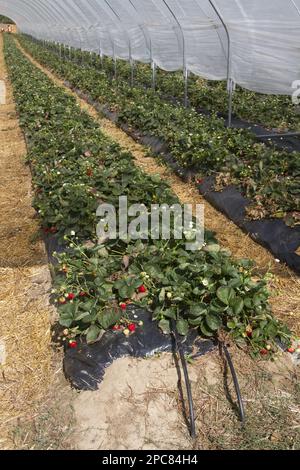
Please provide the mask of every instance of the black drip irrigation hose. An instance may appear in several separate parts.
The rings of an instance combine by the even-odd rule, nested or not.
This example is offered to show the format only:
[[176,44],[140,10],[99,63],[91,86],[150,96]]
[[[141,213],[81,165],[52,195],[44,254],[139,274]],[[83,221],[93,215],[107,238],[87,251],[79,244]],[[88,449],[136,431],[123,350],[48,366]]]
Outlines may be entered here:
[[183,370],[186,387],[188,400],[189,410],[189,430],[191,438],[196,439],[195,416],[194,407],[192,394],[191,385],[188,374],[187,363],[181,342],[178,338],[178,334],[175,321],[173,319],[171,322],[171,331],[174,338],[177,351],[178,351]]
[[[196,436],[195,421],[195,416],[191,385],[189,378],[187,366],[187,362],[183,351],[182,342],[178,338],[178,334],[175,321],[173,319],[171,322],[171,332],[175,342],[176,348],[179,354],[180,359],[184,375],[187,393],[189,409],[189,430],[191,436],[194,440]],[[237,375],[234,366],[231,356],[226,345],[223,341],[219,341],[219,344],[223,350],[232,376],[236,394],[238,403],[240,420],[243,426],[245,425],[245,411]]]
[[235,389],[238,402],[240,417],[243,427],[245,423],[245,413],[244,406],[242,398],[239,384],[236,372],[233,363],[231,356],[227,348],[227,347],[223,341],[219,341],[219,343],[225,354],[225,357],[230,369],[231,374],[233,379]]

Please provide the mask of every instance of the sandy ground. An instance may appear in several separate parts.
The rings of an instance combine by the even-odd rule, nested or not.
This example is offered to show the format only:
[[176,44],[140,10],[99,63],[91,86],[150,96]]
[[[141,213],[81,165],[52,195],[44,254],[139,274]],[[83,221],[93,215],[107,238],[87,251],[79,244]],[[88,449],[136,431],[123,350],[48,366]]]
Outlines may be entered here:
[[[197,433],[197,439],[192,442],[187,431],[179,389],[177,373],[172,355],[166,355],[146,360],[124,358],[114,363],[107,371],[103,382],[97,392],[72,392],[64,381],[61,369],[61,355],[53,362],[50,353],[48,291],[50,281],[42,250],[39,265],[27,268],[16,268],[22,279],[16,278],[15,271],[4,270],[5,279],[2,285],[11,279],[7,294],[0,301],[1,315],[11,315],[14,336],[6,323],[0,335],[7,346],[7,365],[3,369],[5,381],[0,383],[1,388],[5,387],[10,405],[0,427],[0,447],[11,447],[37,449],[71,448],[76,449],[193,449],[226,448],[228,435],[240,435],[240,428],[234,402],[232,384],[223,361],[216,351],[188,365],[195,400]],[[275,263],[267,252],[246,237],[232,224],[205,203],[209,214],[208,225],[218,231],[219,238],[237,254],[257,253],[256,258],[263,270],[269,263],[277,278],[274,282],[275,288],[282,287],[276,303],[292,299],[284,311],[288,315],[297,311],[298,281],[289,271]],[[247,413],[253,414],[252,404],[258,409],[262,399],[257,391],[257,378],[261,373],[265,376],[270,368],[271,375],[266,378],[263,384],[277,396],[280,390],[290,387],[296,373],[288,355],[283,355],[274,363],[258,365],[234,349],[233,356],[239,375]],[[98,120],[105,132],[133,152],[137,162],[145,171],[158,173],[167,178],[182,200],[192,197],[198,202],[200,197],[192,186],[187,186],[154,159],[145,157],[145,150],[108,121],[99,118],[95,110],[83,101],[78,100],[82,108],[86,109]],[[20,160],[24,149],[19,154],[15,163],[24,173],[25,185],[27,189],[26,208],[21,210],[21,214],[31,214],[30,203],[30,176]],[[8,428],[8,420],[14,422],[19,415],[19,420],[14,430],[14,440],[3,437]],[[276,419],[271,424],[266,439],[280,436]],[[21,344],[26,347],[16,363],[17,370],[13,371],[12,361]],[[290,398],[293,409],[289,410],[291,424],[299,412]],[[12,101],[10,111],[13,118],[13,128],[18,126]],[[7,254],[5,261],[18,266],[18,261],[14,255],[12,261]],[[4,73],[2,54],[0,54],[0,70]],[[6,149],[0,158],[10,160]],[[27,317],[28,306],[32,306],[33,313]],[[41,393],[45,393],[44,403],[40,404]],[[287,297],[284,290],[287,286],[290,290]],[[62,83],[47,72],[57,83]],[[11,178],[16,173],[13,165]],[[6,123],[8,109],[3,117]],[[10,137],[15,140],[20,133]],[[38,382],[44,380],[41,387]],[[15,407],[14,398],[18,398]],[[3,190],[8,191],[8,184]],[[216,436],[221,436],[217,443]]]
[[77,448],[84,450],[95,449],[109,450],[154,449],[187,449],[192,448],[192,443],[178,402],[177,373],[171,354],[168,354],[158,358],[143,360],[124,358],[117,361],[108,369],[103,382],[97,392],[82,392],[74,402],[74,407],[78,424],[74,438]]
[[[73,404],[77,421],[76,429],[73,438],[77,449],[88,450],[149,450],[228,449],[248,445],[254,448],[284,445],[288,425],[292,442],[296,449],[300,445],[299,424],[299,403],[293,392],[293,385],[297,380],[297,371],[288,355],[284,354],[278,357],[274,363],[268,362],[259,363],[251,361],[248,356],[233,348],[232,353],[239,379],[247,417],[245,431],[241,427],[232,380],[224,361],[217,351],[200,358],[188,367],[194,400],[196,420],[196,439],[190,439],[184,415],[182,402],[177,383],[177,374],[172,355],[167,355],[149,360],[134,360],[126,358],[116,361],[108,370],[104,381],[97,392],[85,392],[78,395]],[[268,417],[274,412],[274,406],[279,414],[268,421]]]

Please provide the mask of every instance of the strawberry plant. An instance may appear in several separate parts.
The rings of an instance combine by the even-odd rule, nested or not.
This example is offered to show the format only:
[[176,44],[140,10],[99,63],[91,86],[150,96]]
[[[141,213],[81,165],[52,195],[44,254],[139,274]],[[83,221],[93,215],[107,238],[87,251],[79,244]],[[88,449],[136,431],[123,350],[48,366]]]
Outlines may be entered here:
[[[207,337],[214,337],[225,333],[230,334],[241,347],[250,346],[252,354],[257,355],[265,346],[270,345],[267,355],[277,350],[275,339],[280,339],[283,344],[290,345],[290,333],[287,327],[273,317],[268,302],[268,293],[265,281],[254,278],[253,264],[247,260],[233,261],[226,250],[222,250],[208,232],[206,236],[207,244],[203,249],[195,253],[185,251],[183,242],[169,242],[167,249],[164,242],[157,241],[147,244],[139,241],[128,246],[120,244],[112,246],[99,247],[89,248],[76,247],[72,254],[57,255],[59,262],[57,270],[55,295],[57,299],[62,297],[68,299],[68,293],[71,289],[76,294],[75,301],[67,302],[60,307],[60,320],[63,325],[72,328],[73,333],[84,332],[90,341],[95,340],[103,329],[118,323],[126,314],[127,304],[138,304],[152,311],[155,319],[164,333],[170,333],[170,318],[176,321],[178,332],[182,335],[186,335],[190,328],[198,328],[201,335]],[[123,262],[124,255],[130,260],[125,270]],[[84,298],[80,298],[79,293],[83,289],[88,293]]]
[[[170,319],[175,320],[180,334],[185,336],[190,328],[197,328],[202,336],[211,337],[228,334],[241,345],[250,347],[253,354],[259,354],[260,350],[277,351],[276,339],[290,345],[290,331],[271,315],[265,280],[254,278],[255,271],[250,260],[235,261],[227,251],[221,248],[210,231],[205,233],[205,246],[195,252],[185,251],[185,240],[154,240],[140,241],[115,239],[96,244],[96,207],[101,201],[116,205],[120,195],[128,195],[129,204],[142,201],[149,210],[153,202],[171,204],[179,202],[167,185],[156,176],[148,176],[134,165],[132,155],[104,136],[93,120],[78,108],[75,100],[55,85],[23,56],[10,37],[5,40],[5,56],[12,82],[21,124],[28,142],[28,161],[31,165],[35,195],[34,204],[39,214],[41,226],[67,244],[65,253],[56,255],[58,262],[54,269],[54,288],[52,294],[58,308],[60,325],[65,329],[71,349],[77,347],[76,337],[81,334],[86,336],[88,342],[95,342],[109,327],[118,332],[122,325],[124,335],[134,334],[138,326],[127,317],[128,304],[138,304],[150,310],[164,332],[168,333]],[[193,112],[189,117],[180,108],[169,108],[166,104],[168,117],[170,112],[175,119],[168,124],[162,118],[161,123],[175,142],[179,137],[176,123],[194,122]],[[219,134],[212,136],[212,146],[217,146]],[[236,145],[234,140],[237,135],[232,131],[232,146]],[[216,119],[215,124],[218,129],[221,124]],[[156,112],[160,110],[158,100]]]

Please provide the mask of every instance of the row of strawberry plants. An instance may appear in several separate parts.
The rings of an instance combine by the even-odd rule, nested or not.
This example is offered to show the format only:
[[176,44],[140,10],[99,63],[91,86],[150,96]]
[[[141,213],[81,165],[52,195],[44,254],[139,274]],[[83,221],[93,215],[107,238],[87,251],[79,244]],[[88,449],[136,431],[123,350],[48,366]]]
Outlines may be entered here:
[[223,121],[215,116],[207,117],[198,114],[195,110],[182,108],[163,101],[154,91],[137,87],[132,88],[124,81],[111,81],[106,74],[92,67],[86,68],[73,63],[60,60],[55,53],[44,48],[23,37],[20,42],[37,59],[75,87],[90,95],[94,99],[118,114],[118,122],[128,124],[141,132],[162,138],[168,145],[170,152],[182,167],[196,171],[195,179],[199,180],[208,175],[216,176],[216,189],[221,190],[228,185],[234,183],[253,202],[248,208],[248,216],[253,219],[268,217],[284,218],[289,225],[299,222],[300,196],[300,157],[298,152],[288,153],[256,142],[254,136],[246,131],[226,128]]
[[210,232],[205,233],[206,242],[203,248],[195,252],[185,251],[185,240],[146,240],[104,240],[98,245],[95,232],[96,222],[96,207],[102,201],[116,206],[119,195],[127,195],[130,203],[142,201],[149,209],[152,202],[172,204],[178,201],[168,187],[159,177],[146,175],[134,166],[132,156],[103,135],[92,119],[78,107],[74,99],[52,83],[45,75],[29,62],[17,48],[12,38],[5,37],[5,56],[13,87],[21,124],[28,142],[28,160],[31,164],[35,196],[34,203],[44,230],[55,234],[68,245],[65,253],[57,255],[58,263],[54,270],[54,297],[57,303],[61,325],[67,328],[65,334],[70,340],[71,347],[76,347],[75,337],[80,334],[86,335],[88,342],[98,340],[106,329],[113,327],[117,334],[132,334],[141,324],[136,325],[127,314],[128,304],[137,303],[151,310],[163,331],[168,332],[170,319],[176,320],[178,331],[184,336],[190,328],[198,328],[201,334],[210,338],[227,331],[241,346],[250,346],[252,353],[268,356],[277,349],[276,339],[280,339],[284,344],[289,345],[291,332],[273,316],[269,307],[266,280],[256,278],[250,260],[234,261],[228,251],[220,247]]
[[[233,98],[233,114],[240,118],[253,123],[272,128],[277,128],[283,131],[289,129],[300,130],[300,117],[296,107],[293,103],[290,95],[269,95],[256,93],[237,86]],[[225,82],[205,80],[191,74],[189,78],[188,87],[189,101],[192,107],[226,115],[228,111],[228,96]],[[156,89],[161,95],[174,98],[182,103],[184,99],[184,81],[182,72],[169,73],[157,68],[156,77]],[[49,47],[58,54],[59,51],[66,56],[79,64],[93,66],[98,69],[102,67],[112,76],[114,72],[114,62],[112,58],[104,56],[101,61],[97,54],[92,54],[72,48],[70,53],[69,49],[60,50],[58,45],[49,42]],[[152,72],[149,64],[135,63],[134,68],[135,83],[145,87],[151,87],[151,80]],[[117,74],[120,80],[129,82],[131,78],[131,67],[127,61],[117,60]]]

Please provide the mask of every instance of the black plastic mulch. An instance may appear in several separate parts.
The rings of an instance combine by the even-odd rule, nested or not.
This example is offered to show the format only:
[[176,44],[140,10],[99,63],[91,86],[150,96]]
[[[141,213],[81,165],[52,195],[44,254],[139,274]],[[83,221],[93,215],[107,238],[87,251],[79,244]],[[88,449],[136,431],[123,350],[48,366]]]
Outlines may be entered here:
[[[106,370],[115,360],[125,357],[143,358],[152,357],[156,354],[167,352],[174,352],[176,349],[172,336],[163,334],[158,327],[157,322],[152,320],[152,314],[137,307],[132,306],[128,308],[128,317],[133,321],[138,322],[143,321],[143,326],[137,326],[136,332],[127,338],[121,331],[107,331],[98,342],[89,345],[83,340],[76,349],[67,348],[65,352],[64,365],[64,371],[66,376],[75,388],[81,390],[97,390],[99,385],[103,378]],[[191,355],[194,357],[199,357],[217,348],[217,344],[209,340],[204,340],[200,338],[196,330],[192,330],[182,342],[185,354]]]

